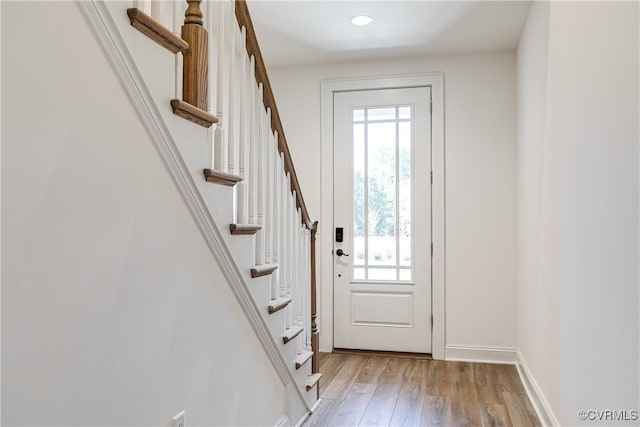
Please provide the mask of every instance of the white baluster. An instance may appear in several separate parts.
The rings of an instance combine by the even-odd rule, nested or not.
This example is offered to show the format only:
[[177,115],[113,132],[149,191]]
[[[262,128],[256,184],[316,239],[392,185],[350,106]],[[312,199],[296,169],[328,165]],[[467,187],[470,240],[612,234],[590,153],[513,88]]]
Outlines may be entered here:
[[304,307],[305,307],[303,315],[304,326],[306,335],[306,340],[305,347],[308,351],[311,345],[311,296],[311,275],[310,277],[311,269],[310,262],[311,258],[310,249],[311,241],[310,243],[311,235],[310,230],[305,227],[304,230],[305,253],[304,258],[305,272],[304,291],[305,289],[304,298]]
[[272,207],[272,188],[273,184],[272,173],[272,146],[273,134],[270,125],[271,111],[268,107],[264,124],[264,166],[265,164],[264,173],[265,208],[264,221],[265,243],[265,263],[272,263],[272,235],[273,231],[272,226],[273,220],[272,216],[273,212]]
[[[174,88],[174,99],[182,99],[182,77],[183,71],[182,62],[183,58],[181,53],[174,56],[175,75]],[[182,0],[174,0],[173,5],[173,21],[172,26],[174,34],[181,37],[181,28],[183,20],[183,10],[182,6],[186,3]]]
[[[266,233],[265,238],[265,258],[267,263],[276,263],[274,256],[275,237],[274,232],[276,220],[274,209],[275,199],[275,177],[273,143],[273,134],[270,125],[270,121],[271,113],[269,108],[267,114],[266,131],[267,129],[266,152],[266,199],[265,222]],[[277,283],[274,279],[271,284],[271,298],[278,298],[278,288]]]
[[[288,271],[289,267],[288,258],[290,249],[288,245],[288,231],[287,227],[288,219],[288,203],[287,194],[285,190],[286,187],[287,177],[283,171],[282,179],[282,215],[281,219],[282,229],[282,248],[281,263],[283,267],[281,279],[281,294],[291,296],[288,291]],[[291,324],[290,320],[291,304],[288,304],[285,309],[285,328],[290,328]]]
[[[220,46],[221,28],[219,27],[220,15],[220,9],[219,5],[214,9],[214,3],[211,3],[207,9],[205,25],[209,33],[208,52],[209,63],[208,70],[209,74],[208,79],[208,88],[209,92],[208,101],[208,110],[214,114],[218,113],[217,101],[219,94],[218,76],[221,65],[219,55]],[[185,1],[181,0],[173,0],[176,1]],[[215,43],[214,41],[215,34]]]
[[218,1],[218,17],[217,30],[218,38],[217,55],[216,92],[216,96],[215,100],[216,104],[216,115],[219,120],[215,129],[214,144],[213,168],[224,173],[226,165],[225,157],[227,152],[226,144],[225,127],[224,122],[226,119],[224,112],[224,90],[225,78],[224,74],[225,62],[225,1]]
[[[287,267],[286,270],[286,293],[293,298],[294,296],[292,292],[291,274],[292,270],[292,261],[291,263],[293,249],[292,244],[292,231],[290,226],[292,213],[291,206],[291,194],[288,189],[290,188],[290,175],[287,173],[286,212],[286,223],[285,221],[287,255],[286,260]],[[291,328],[293,315],[292,310],[292,304],[289,304],[286,319],[286,325],[287,329]]]
[[239,115],[239,159],[238,168],[239,176],[244,179],[237,184],[237,224],[248,224],[248,214],[247,209],[248,197],[247,184],[245,180],[246,176],[246,154],[248,135],[248,121],[250,105],[251,104],[248,100],[248,90],[251,86],[247,83],[248,75],[248,58],[245,53],[244,47],[246,44],[246,28],[242,27],[242,39],[241,56],[242,60],[241,83],[241,88],[240,93],[241,99]]
[[291,244],[292,248],[291,265],[291,283],[293,299],[293,317],[292,321],[294,325],[298,326],[299,297],[297,275],[298,270],[297,259],[298,255],[297,238],[297,229],[295,226],[295,201],[296,193],[294,190],[291,200],[290,212],[291,211],[289,226],[291,231]]
[[[278,219],[276,215],[277,191],[277,179],[275,165],[275,154],[273,150],[273,134],[269,131],[270,140],[268,146],[268,167],[269,171],[268,178],[268,197],[269,201],[267,215],[269,227],[269,241],[267,247],[267,251],[266,255],[269,256],[270,262],[278,265],[276,243],[277,239],[275,234],[277,226]],[[279,289],[278,278],[274,273],[271,283],[271,299],[279,298]],[[273,272],[276,273],[277,269]]]
[[181,27],[184,17],[182,13],[182,8],[185,4],[185,0],[173,0],[173,13],[172,20],[173,18],[172,24],[173,32],[177,34],[181,33]]
[[265,179],[264,161],[265,153],[265,145],[264,112],[264,107],[262,103],[263,86],[260,82],[258,91],[259,95],[256,112],[258,116],[256,123],[258,135],[257,136],[256,161],[257,171],[256,202],[257,224],[263,228],[256,235],[256,256],[258,265],[265,263],[265,232],[264,227]]
[[[249,160],[249,168],[247,172],[248,176],[247,184],[248,188],[248,219],[250,224],[256,224],[256,218],[255,194],[256,188],[255,181],[256,173],[256,144],[255,111],[256,93],[257,89],[253,82],[256,80],[251,80],[249,95],[250,101],[248,123],[248,132],[249,150],[248,154]],[[251,59],[250,78],[253,79],[255,75],[255,59],[252,55]]]
[[[296,318],[296,303],[297,293],[295,287],[295,231],[291,225],[294,220],[293,215],[293,209],[291,193],[288,194],[289,204],[288,226],[289,230],[289,243],[290,248],[289,265],[290,265],[288,282],[289,286],[289,292],[292,297],[292,302],[291,321],[292,325],[297,325]],[[291,175],[289,175],[289,179],[291,182]]]
[[151,17],[165,27],[169,29],[173,32],[173,10],[174,6],[172,1],[153,0],[151,7]]
[[295,284],[297,297],[296,310],[296,324],[300,326],[302,319],[302,314],[301,316],[302,309],[301,274],[301,248],[300,229],[298,215],[298,210],[296,207],[296,197],[294,196],[293,206],[294,210],[294,220],[292,226],[295,232],[294,234],[295,238],[295,261],[294,259],[295,267],[295,273],[294,282]]
[[[219,48],[218,44],[212,42],[214,31],[218,27],[214,23],[216,12],[213,11],[213,5],[209,2],[203,2],[203,15],[204,26],[207,30],[209,34],[208,51],[208,58],[215,58],[218,47]],[[206,111],[214,111],[215,107],[215,103],[218,97],[217,88],[217,78],[220,68],[220,64],[216,61],[210,60],[208,68],[208,82],[209,94],[207,98],[207,102]],[[216,132],[219,132],[218,126],[222,126],[221,117],[220,122],[206,129],[207,135],[207,168],[215,170]],[[218,32],[215,37],[219,37]],[[183,55],[176,55],[176,57],[181,56]],[[182,77],[179,81],[182,82]]]
[[160,1],[158,0],[151,0],[150,9],[150,16],[155,20],[160,23]]
[[135,3],[137,3],[136,7],[146,14],[151,16],[151,1],[149,0],[139,0]]
[[235,25],[235,17],[233,4],[229,8],[229,14],[227,23],[230,47],[229,69],[228,76],[228,85],[229,89],[228,102],[228,114],[227,118],[228,138],[227,172],[231,174],[235,174],[235,161],[237,138],[238,133],[236,128],[237,120],[236,109],[238,92],[236,87],[237,83],[236,60],[236,41],[237,25]]
[[[282,296],[280,288],[280,261],[279,257],[280,251],[280,242],[281,238],[280,233],[280,227],[281,207],[280,203],[281,191],[281,175],[279,167],[279,157],[276,149],[272,156],[273,186],[273,212],[272,216],[273,238],[272,262],[279,265],[278,269],[274,271],[274,275],[272,283],[272,299]],[[274,135],[274,140],[277,147],[277,131]]]
[[[293,225],[295,222],[295,201],[296,193],[294,190],[293,193],[289,193],[289,221],[288,225],[290,232],[289,237],[290,241],[289,244],[291,248],[289,260],[291,267],[289,271],[289,283],[290,291],[293,300],[292,323],[297,326],[297,301],[298,295],[296,287],[296,277],[295,277],[297,269],[296,262],[296,230]],[[291,183],[292,177],[290,173],[289,178],[289,184]]]
[[290,283],[292,299],[292,323],[294,326],[298,326],[297,318],[298,302],[298,292],[296,278],[297,268],[296,263],[297,251],[296,238],[297,240],[296,230],[293,226],[295,219],[294,207],[293,203],[295,199],[295,190],[293,193],[293,197],[290,197],[289,216],[289,222],[288,226],[290,231],[290,245],[292,249],[290,259]]
[[303,269],[302,294],[303,298],[302,305],[302,316],[301,323],[304,329],[304,334],[302,346],[303,351],[307,350],[308,345],[310,338],[310,323],[309,306],[310,290],[307,279],[308,275],[309,258],[308,255],[308,231],[304,225],[302,228],[302,236],[301,236],[303,251],[302,261]]
[[301,307],[300,311],[301,313],[300,324],[304,330],[304,334],[301,340],[301,351],[303,351],[306,346],[307,338],[309,332],[306,324],[307,310],[307,303],[308,294],[307,281],[305,280],[306,274],[306,264],[307,266],[305,233],[306,229],[300,223],[302,215],[301,209],[299,209],[299,223],[301,254],[300,258],[301,274],[300,280],[301,298]]
[[[294,217],[295,221],[296,253],[296,261],[297,269],[296,280],[297,298],[298,302],[296,307],[297,315],[296,324],[302,327],[303,294],[301,276],[302,278],[302,269],[301,260],[302,256],[301,233],[298,211],[297,209]],[[303,339],[298,339],[298,352],[302,351],[304,342]]]
[[280,207],[279,220],[279,251],[280,266],[282,267],[280,277],[280,296],[284,296],[287,295],[286,282],[286,271],[288,267],[287,259],[288,249],[286,243],[286,206],[286,199],[287,195],[286,188],[286,176],[283,165],[284,165],[283,155],[282,154],[278,156],[278,167],[280,187],[279,203]]

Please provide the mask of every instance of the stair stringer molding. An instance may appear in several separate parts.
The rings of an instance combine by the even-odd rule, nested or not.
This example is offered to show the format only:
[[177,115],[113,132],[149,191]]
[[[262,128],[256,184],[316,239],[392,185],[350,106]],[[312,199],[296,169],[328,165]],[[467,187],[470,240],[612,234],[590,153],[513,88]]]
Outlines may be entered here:
[[[308,406],[313,407],[317,400],[317,391],[306,391],[307,376],[311,374],[311,364],[307,363],[299,369],[295,369],[296,350],[300,341],[306,338],[302,333],[291,342],[284,344],[282,338],[284,331],[284,313],[267,314],[270,301],[270,281],[274,275],[252,278],[249,273],[250,269],[255,266],[255,235],[232,235],[227,225],[235,222],[233,207],[235,190],[231,187],[209,183],[204,179],[203,168],[210,168],[210,139],[215,131],[214,127],[207,129],[195,125],[173,114],[167,100],[180,96],[171,85],[175,80],[174,56],[166,52],[151,56],[147,54],[150,45],[155,48],[148,38],[130,25],[129,20],[125,18],[127,5],[121,2],[104,2],[120,34],[126,41],[128,51],[135,62],[137,69],[172,135],[178,151],[202,197],[214,222],[220,226],[221,234],[232,257],[279,350]],[[153,52],[163,52],[160,48]],[[277,269],[274,274],[280,274]]]
[[207,244],[209,249],[222,271],[226,280],[287,392],[285,413],[287,418],[296,423],[303,420],[312,409],[306,397],[297,385],[299,381],[289,367],[293,362],[285,361],[280,349],[272,337],[270,330],[253,298],[242,274],[234,260],[223,233],[208,208],[190,170],[185,163],[180,151],[137,66],[105,3],[98,0],[81,0],[77,3],[122,84],[125,88],[134,107],[138,113],[157,150]]

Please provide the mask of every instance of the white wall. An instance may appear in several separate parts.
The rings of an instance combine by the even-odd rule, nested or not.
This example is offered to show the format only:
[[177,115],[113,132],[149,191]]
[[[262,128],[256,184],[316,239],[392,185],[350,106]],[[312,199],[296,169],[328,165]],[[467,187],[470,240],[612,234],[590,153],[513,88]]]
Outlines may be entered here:
[[2,344],[2,425],[166,425],[182,408],[187,410],[187,425],[273,425],[285,412],[285,390],[231,291],[135,111],[75,3],[2,2],[2,12]]
[[[514,349],[516,344],[516,201],[515,52],[501,52],[484,54],[410,58],[386,61],[361,62],[292,67],[269,69],[270,76],[306,202],[312,217],[321,217],[320,195],[322,183],[320,155],[321,151],[320,84],[323,79],[353,78],[442,71],[444,75],[445,119],[446,184],[446,345]],[[332,311],[326,288],[332,286],[330,274],[320,278],[322,292],[321,331],[323,351],[331,348],[331,329],[327,327]],[[319,242],[320,257],[331,257],[331,242]]]
[[593,409],[640,410],[639,379],[639,268],[638,81],[638,4],[634,2],[562,2],[547,4],[534,2],[518,51],[519,245],[519,346],[523,360],[559,425],[594,425],[594,421],[580,421],[576,411]]

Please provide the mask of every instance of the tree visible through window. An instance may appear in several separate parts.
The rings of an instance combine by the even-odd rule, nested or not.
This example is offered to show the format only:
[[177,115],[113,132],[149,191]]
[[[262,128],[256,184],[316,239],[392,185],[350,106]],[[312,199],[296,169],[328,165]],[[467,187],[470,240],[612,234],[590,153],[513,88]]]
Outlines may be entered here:
[[411,280],[411,219],[412,194],[411,185],[411,106],[395,106],[354,109],[353,114],[353,231],[354,265],[353,278],[357,280]]

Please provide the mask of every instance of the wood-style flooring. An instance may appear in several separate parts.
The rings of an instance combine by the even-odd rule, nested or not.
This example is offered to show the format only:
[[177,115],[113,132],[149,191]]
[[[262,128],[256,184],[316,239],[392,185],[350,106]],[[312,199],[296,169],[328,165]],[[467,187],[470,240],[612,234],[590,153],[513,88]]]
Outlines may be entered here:
[[324,375],[320,381],[321,401],[315,412],[305,421],[304,426],[509,426],[519,427],[541,426],[524,390],[514,366],[508,365],[440,361],[427,358],[364,355],[322,354],[319,371]]

